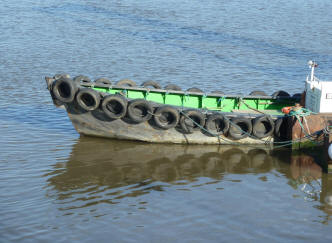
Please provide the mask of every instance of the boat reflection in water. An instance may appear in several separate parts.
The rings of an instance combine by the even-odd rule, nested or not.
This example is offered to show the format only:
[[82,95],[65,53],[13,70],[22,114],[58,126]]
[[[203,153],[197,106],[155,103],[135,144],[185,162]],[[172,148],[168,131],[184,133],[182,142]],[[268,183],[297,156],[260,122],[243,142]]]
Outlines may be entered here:
[[299,192],[305,200],[312,200],[320,202],[320,209],[327,213],[327,217],[332,214],[332,183],[331,176],[323,173],[321,168],[310,155],[297,153],[295,156],[290,150],[271,150],[264,148],[221,146],[209,145],[205,146],[197,145],[174,145],[152,144],[93,138],[81,137],[73,147],[70,157],[66,162],[58,162],[52,172],[47,175],[50,188],[49,195],[53,194],[56,199],[61,201],[62,206],[68,204],[70,209],[86,207],[93,204],[104,203],[117,204],[124,198],[140,196],[155,190],[162,191],[167,187],[174,185],[187,185],[204,178],[209,178],[208,183],[218,183],[223,181],[227,175],[246,174],[253,174],[262,179],[268,173],[276,173],[286,178],[288,184]]
[[304,194],[304,199],[308,200],[319,201],[321,204],[317,207],[322,210],[327,214],[326,218],[321,222],[328,223],[329,218],[332,214],[332,176],[322,172],[322,169],[320,165],[318,165],[317,160],[315,161],[314,157],[307,154],[301,154],[299,155],[292,155],[290,161],[290,170],[289,183],[293,188],[301,190]]

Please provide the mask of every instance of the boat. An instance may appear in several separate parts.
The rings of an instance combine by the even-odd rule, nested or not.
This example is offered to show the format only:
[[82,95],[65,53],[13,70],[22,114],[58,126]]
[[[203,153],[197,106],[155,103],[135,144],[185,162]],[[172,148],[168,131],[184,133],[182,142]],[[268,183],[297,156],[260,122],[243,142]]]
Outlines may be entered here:
[[299,139],[311,141],[314,135],[318,138],[318,131],[326,130],[326,127],[320,127],[308,134],[303,130],[293,133],[299,127],[305,127],[300,121],[305,115],[307,119],[315,113],[305,108],[307,102],[315,103],[308,96],[312,83],[319,81],[313,74],[316,63],[312,62],[310,66],[312,70],[311,78],[307,78],[307,89],[303,92],[291,95],[281,90],[269,95],[262,91],[254,91],[247,95],[227,94],[220,92],[204,92],[198,88],[193,88],[183,91],[179,86],[172,84],[168,85],[163,88],[156,82],[148,81],[139,86],[134,81],[126,79],[114,83],[105,78],[100,78],[93,81],[88,77],[81,75],[72,79],[68,74],[59,74],[45,79],[53,101],[56,106],[65,108],[72,123],[78,133],[90,136],[158,143],[195,144],[273,144],[283,146],[295,144]]

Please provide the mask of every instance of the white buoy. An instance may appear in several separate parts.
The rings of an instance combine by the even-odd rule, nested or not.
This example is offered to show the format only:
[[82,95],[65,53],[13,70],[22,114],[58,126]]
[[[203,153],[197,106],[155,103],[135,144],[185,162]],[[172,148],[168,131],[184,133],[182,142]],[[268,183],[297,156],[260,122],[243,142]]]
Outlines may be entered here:
[[331,143],[328,148],[328,154],[331,160],[332,158],[332,143]]

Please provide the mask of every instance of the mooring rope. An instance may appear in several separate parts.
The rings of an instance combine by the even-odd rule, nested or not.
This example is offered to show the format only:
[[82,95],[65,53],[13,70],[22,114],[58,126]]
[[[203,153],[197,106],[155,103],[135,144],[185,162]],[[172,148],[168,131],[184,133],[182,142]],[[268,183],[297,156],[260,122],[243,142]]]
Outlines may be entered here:
[[267,116],[271,116],[271,115],[264,113],[264,112],[254,108],[249,105],[248,105],[241,97],[239,101],[245,105],[250,109],[259,113],[263,114]]
[[[314,143],[317,143],[314,138],[310,132],[307,122],[306,118],[304,117],[314,114],[319,114],[314,112],[313,112],[308,109],[304,108],[300,108],[296,110],[291,110],[287,116],[294,116],[297,120],[301,128],[301,129],[307,138]],[[301,120],[302,117],[307,128],[307,132]]]
[[[307,139],[312,142],[316,144],[320,144],[323,142],[314,140],[314,136],[318,136],[323,132],[325,135],[332,134],[332,130],[330,130],[331,126],[327,126],[323,129],[315,132],[311,134],[305,117],[314,114],[318,114],[305,108],[300,108],[297,110],[291,110],[290,113],[284,116],[294,116],[298,121],[300,126],[304,133],[304,136],[296,139],[284,141],[271,141],[272,137],[265,140],[256,137],[245,131],[239,126],[231,121],[227,116],[224,116],[228,122],[242,133],[255,140],[259,140],[263,142],[262,144],[268,145],[275,144],[273,148],[278,148],[283,147],[290,146],[299,142],[304,139]],[[222,140],[227,144],[234,145],[245,145],[234,141],[230,141],[219,134],[214,133],[202,126],[184,112],[184,105],[179,112],[179,113],[191,121],[198,127],[203,131],[212,136],[218,138],[219,141]],[[250,109],[262,114],[269,118],[273,120],[271,115],[258,110],[252,107],[245,102],[241,98],[240,101]],[[305,123],[309,132],[308,134],[301,121],[301,117],[305,118]],[[149,112],[148,113],[154,116],[160,116],[161,114],[157,115],[153,113]],[[225,97],[221,97],[218,102],[223,101]],[[209,110],[204,110],[206,114]]]
[[[244,144],[237,142],[232,142],[224,138],[219,134],[216,134],[208,130],[202,126],[186,114],[182,111],[179,112],[188,119],[192,121],[195,125],[205,132],[226,142],[228,143],[226,144],[237,145],[244,145]],[[241,127],[240,127],[234,123],[228,118],[225,115],[225,119],[226,119],[241,132],[246,134],[247,135],[251,138],[262,141],[266,145],[267,145],[274,143],[268,140],[265,141],[256,137],[253,136],[249,133],[241,129]]]
[[[251,138],[255,139],[256,140],[264,141],[265,146],[266,145],[273,144],[278,144],[278,145],[273,147],[277,148],[284,147],[292,145],[297,143],[306,138],[312,142],[316,144],[321,144],[322,142],[312,140],[313,135],[319,135],[322,131],[318,131],[311,134],[310,135],[306,134],[305,135],[304,137],[293,140],[281,141],[273,141],[272,143],[271,139],[265,140],[265,141],[256,137],[255,137],[243,130],[239,126],[232,122],[229,118],[225,116],[226,119],[234,126],[240,131],[246,134]],[[235,145],[243,145],[242,143],[236,142],[232,142],[227,140],[220,135],[211,132],[199,124],[182,111],[179,112],[188,119],[192,121],[194,124],[205,132],[224,141],[228,144]]]

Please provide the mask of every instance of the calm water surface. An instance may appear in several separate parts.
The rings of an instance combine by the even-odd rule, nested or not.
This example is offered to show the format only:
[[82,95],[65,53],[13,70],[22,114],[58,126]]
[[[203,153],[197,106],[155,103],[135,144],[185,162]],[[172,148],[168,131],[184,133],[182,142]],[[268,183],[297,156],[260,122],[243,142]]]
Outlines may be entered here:
[[43,76],[64,72],[74,75],[85,74],[94,79],[104,76],[115,81],[129,77],[139,83],[148,80],[157,81],[163,86],[172,82],[186,88],[197,87],[207,91],[220,90],[230,93],[248,94],[252,90],[262,89],[269,94],[282,88],[292,94],[303,91],[303,82],[308,72],[306,62],[311,58],[319,62],[318,77],[325,79],[332,78],[332,1],[298,0],[265,1],[261,0],[205,1],[133,1],[129,0],[117,1],[2,0],[0,6],[0,196],[0,242],[16,241],[81,242],[101,241],[110,242],[232,242],[255,241],[264,242],[307,241],[332,242],[332,177],[322,173],[318,154],[293,154],[289,151],[247,147],[159,145],[80,137],[73,128],[64,110],[54,108],[46,87]]

